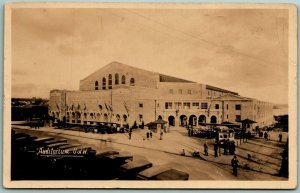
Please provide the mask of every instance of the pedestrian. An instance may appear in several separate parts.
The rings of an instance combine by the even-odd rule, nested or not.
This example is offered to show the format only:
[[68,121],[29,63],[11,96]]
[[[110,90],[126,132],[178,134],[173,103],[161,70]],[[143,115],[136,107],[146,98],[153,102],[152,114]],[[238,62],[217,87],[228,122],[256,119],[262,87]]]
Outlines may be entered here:
[[228,142],[226,140],[223,145],[224,145],[223,149],[224,147],[224,155],[227,155],[227,146]]
[[270,132],[268,132],[267,135],[267,140],[270,140]]
[[236,146],[234,141],[232,144],[232,155],[235,155]]
[[189,127],[188,130],[188,136],[191,136],[191,131]]
[[131,140],[132,131],[129,131],[129,140]]
[[214,153],[215,157],[218,157],[218,144],[219,143],[215,142],[214,147]]
[[264,132],[264,139],[267,140],[268,140],[268,136],[267,132]]
[[162,130],[160,133],[160,140],[162,140],[163,132]]
[[282,133],[279,133],[279,142],[282,142]]
[[150,133],[150,138],[152,138],[152,131],[150,129],[149,135]]
[[204,152],[205,156],[208,156],[208,146],[205,140],[204,145]]
[[233,175],[237,176],[237,169],[239,161],[238,160],[236,156],[234,154],[233,160],[232,158],[231,163],[233,171]]
[[147,140],[149,140],[149,135],[150,135],[148,131],[146,134]]

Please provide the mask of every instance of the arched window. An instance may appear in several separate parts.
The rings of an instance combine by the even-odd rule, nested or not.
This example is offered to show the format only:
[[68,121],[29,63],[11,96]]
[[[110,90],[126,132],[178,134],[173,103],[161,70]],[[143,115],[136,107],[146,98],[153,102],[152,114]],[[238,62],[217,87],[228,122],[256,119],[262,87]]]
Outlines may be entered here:
[[95,81],[95,90],[98,90],[98,81]]
[[112,89],[112,76],[113,75],[109,74],[108,79],[108,89]]
[[126,84],[126,79],[124,74],[122,77],[122,84]]
[[116,72],[115,77],[115,85],[118,85],[119,83],[119,76]]
[[135,85],[135,80],[136,79],[132,78],[130,80],[130,85],[133,86]]
[[103,77],[102,82],[102,89],[105,90],[106,88],[106,78]]

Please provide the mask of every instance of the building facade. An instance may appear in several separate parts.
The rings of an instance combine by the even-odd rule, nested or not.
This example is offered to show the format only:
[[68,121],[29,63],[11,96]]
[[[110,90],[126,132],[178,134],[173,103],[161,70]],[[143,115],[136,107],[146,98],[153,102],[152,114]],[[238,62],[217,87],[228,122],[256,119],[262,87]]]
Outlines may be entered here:
[[140,69],[116,62],[112,62],[80,81],[80,87],[79,91],[53,90],[50,93],[49,110],[49,115],[56,119],[63,120],[69,123],[92,125],[111,123],[115,123],[122,126],[127,125],[132,126],[136,121],[137,125],[145,124],[160,118],[168,122],[170,126],[185,126],[188,124],[197,126],[201,123],[219,123],[226,122],[239,123],[239,121],[247,118],[253,120],[258,123],[252,125],[261,127],[269,125],[273,123],[273,107],[271,103],[264,102],[253,99],[240,96],[238,93],[215,87],[161,74]]

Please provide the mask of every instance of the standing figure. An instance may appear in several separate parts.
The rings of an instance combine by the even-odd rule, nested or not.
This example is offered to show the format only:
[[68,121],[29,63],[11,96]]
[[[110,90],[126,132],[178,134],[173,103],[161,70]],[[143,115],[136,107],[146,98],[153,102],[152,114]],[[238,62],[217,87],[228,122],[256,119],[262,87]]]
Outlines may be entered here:
[[267,132],[264,132],[264,139],[267,140],[268,140],[268,136]]
[[132,131],[130,129],[129,134],[129,140],[131,140]]
[[146,134],[147,140],[149,140],[149,135],[150,135],[148,131]]
[[236,156],[235,155],[231,161],[231,163],[233,171],[233,175],[237,176],[237,169],[239,161],[238,160]]
[[204,152],[205,156],[208,156],[208,146],[205,140],[204,147]]
[[218,157],[218,145],[217,141],[214,145],[214,153],[215,157]]
[[152,138],[152,131],[150,129],[149,135],[150,133],[150,138]]
[[282,142],[282,133],[279,133],[279,137],[278,135],[279,138],[279,142]]
[[162,140],[163,132],[162,130],[160,133],[160,140]]

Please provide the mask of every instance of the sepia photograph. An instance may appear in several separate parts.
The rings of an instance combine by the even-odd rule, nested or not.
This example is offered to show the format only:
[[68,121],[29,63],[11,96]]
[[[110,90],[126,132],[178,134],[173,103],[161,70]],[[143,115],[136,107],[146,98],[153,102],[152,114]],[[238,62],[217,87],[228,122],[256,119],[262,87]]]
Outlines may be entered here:
[[296,6],[289,4],[242,4],[140,3],[9,3],[5,5],[4,63],[4,161],[3,172],[4,186],[8,188],[182,188],[227,188],[294,189],[297,184],[297,34]]

